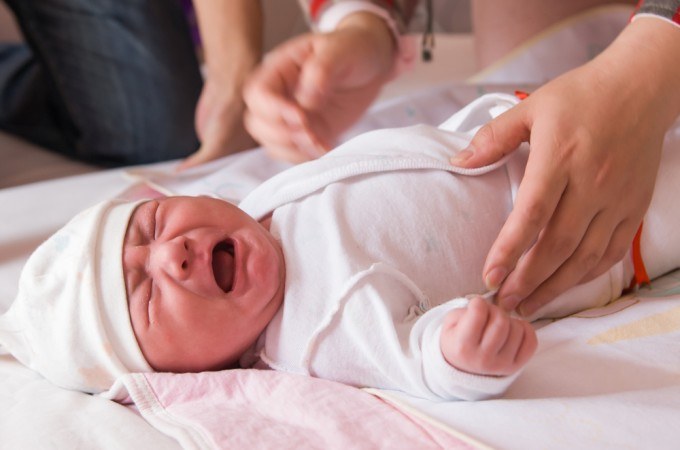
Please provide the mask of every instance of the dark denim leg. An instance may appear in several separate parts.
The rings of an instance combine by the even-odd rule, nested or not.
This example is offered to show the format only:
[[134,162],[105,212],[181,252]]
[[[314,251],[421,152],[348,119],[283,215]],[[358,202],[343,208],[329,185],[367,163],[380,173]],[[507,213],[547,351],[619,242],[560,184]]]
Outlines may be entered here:
[[72,147],[64,130],[68,130],[72,126],[67,122],[60,121],[64,116],[60,112],[58,103],[53,97],[44,76],[44,72],[36,61],[27,45],[20,43],[0,43],[0,129],[22,137],[41,146],[59,151],[67,154]]
[[73,126],[62,129],[66,137],[73,145],[73,156],[89,161],[112,165],[143,163],[183,157],[194,151],[198,145],[193,123],[193,117],[202,82],[187,25],[178,2],[174,0],[8,0],[38,61],[44,69],[46,80],[61,107],[61,112]]

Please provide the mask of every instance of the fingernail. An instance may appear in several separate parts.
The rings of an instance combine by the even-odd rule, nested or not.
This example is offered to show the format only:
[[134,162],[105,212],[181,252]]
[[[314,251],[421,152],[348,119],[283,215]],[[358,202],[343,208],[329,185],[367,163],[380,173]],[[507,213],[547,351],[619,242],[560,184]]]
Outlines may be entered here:
[[517,313],[522,317],[526,317],[534,313],[534,308],[528,306],[524,304],[521,304],[517,309]]
[[491,291],[498,290],[501,284],[507,276],[507,270],[501,267],[496,267],[491,270],[487,275],[485,279],[486,288]]
[[518,296],[512,295],[510,296],[502,298],[504,299],[499,300],[499,304],[503,306],[501,307],[509,311],[515,310],[519,304],[521,300]]
[[471,150],[471,146],[459,152],[454,156],[450,159],[450,163],[456,165],[462,164],[463,163],[473,156],[474,152]]

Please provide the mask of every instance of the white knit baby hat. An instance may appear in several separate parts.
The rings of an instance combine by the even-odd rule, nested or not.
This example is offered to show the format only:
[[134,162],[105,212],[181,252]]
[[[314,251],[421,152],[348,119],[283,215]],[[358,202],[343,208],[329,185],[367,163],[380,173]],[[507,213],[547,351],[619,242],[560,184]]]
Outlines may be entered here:
[[90,393],[98,393],[109,389],[118,376],[132,372],[148,372],[153,371],[144,358],[135,338],[129,317],[122,263],[122,248],[128,221],[139,202],[127,202],[115,200],[100,203],[80,213],[39,247],[30,257],[21,273],[17,297],[7,313],[0,317],[0,347],[12,354],[23,364],[39,373],[58,386]]

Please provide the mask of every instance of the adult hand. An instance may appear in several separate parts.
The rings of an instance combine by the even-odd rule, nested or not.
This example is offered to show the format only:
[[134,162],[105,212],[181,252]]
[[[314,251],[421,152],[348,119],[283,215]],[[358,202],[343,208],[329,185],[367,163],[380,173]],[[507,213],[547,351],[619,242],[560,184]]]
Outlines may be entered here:
[[198,102],[195,114],[195,128],[201,144],[200,149],[181,163],[180,170],[229,154],[255,146],[256,142],[247,134],[243,125],[243,114],[245,107],[242,96],[242,91],[247,77],[251,74],[261,57],[262,37],[262,13],[260,1],[254,0],[234,0],[218,2],[207,0],[194,0],[204,50],[206,75],[203,89]]
[[245,99],[248,109],[245,120],[248,131],[275,157],[293,162],[301,162],[321,156],[333,146],[337,138],[358,119],[375,98],[390,75],[395,55],[395,42],[389,29],[382,19],[369,13],[360,12],[350,15],[341,22],[334,32],[323,34],[306,34],[281,45],[268,55],[245,89]]
[[489,164],[517,148],[521,142],[529,141],[531,147],[525,174],[518,191],[513,210],[489,252],[482,274],[489,289],[500,288],[497,295],[498,303],[508,311],[517,307],[520,314],[529,315],[572,286],[599,276],[624,257],[651,199],[658,167],[664,134],[680,111],[677,81],[680,77],[676,56],[680,50],[680,31],[659,20],[639,18],[628,27],[610,47],[593,61],[546,84],[515,107],[480,129],[463,158],[452,163],[465,167],[475,167]]
[[511,317],[496,305],[490,304],[480,297],[474,297],[466,308],[455,309],[448,313],[443,323],[440,338],[440,345],[442,354],[448,363],[459,370],[475,374],[494,376],[507,376],[513,374],[522,368],[534,353],[537,347],[537,340],[535,331],[527,321]]
[[195,126],[201,145],[197,152],[191,155],[180,165],[180,169],[185,169],[239,151],[255,147],[257,143],[247,132],[243,124],[243,115],[245,107],[242,97],[242,82],[232,81],[221,83],[208,78],[205,83],[198,102],[195,117]]

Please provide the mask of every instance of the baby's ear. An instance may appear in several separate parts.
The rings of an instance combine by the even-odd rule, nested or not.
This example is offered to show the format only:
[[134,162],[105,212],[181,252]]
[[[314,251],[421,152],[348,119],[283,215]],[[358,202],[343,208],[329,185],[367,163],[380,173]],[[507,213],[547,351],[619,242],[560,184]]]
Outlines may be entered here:
[[152,186],[145,182],[136,183],[118,195],[118,198],[125,200],[132,201],[146,199],[150,200],[155,199],[166,197],[166,195],[153,188]]

